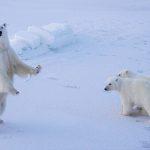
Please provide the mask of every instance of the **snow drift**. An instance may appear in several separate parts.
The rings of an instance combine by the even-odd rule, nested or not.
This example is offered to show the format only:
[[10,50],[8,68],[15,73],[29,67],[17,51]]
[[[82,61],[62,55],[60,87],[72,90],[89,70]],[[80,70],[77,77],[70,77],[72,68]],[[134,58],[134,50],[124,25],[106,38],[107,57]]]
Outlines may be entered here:
[[72,44],[76,41],[75,35],[73,32],[72,28],[68,25],[66,24],[52,23],[41,27],[33,26],[29,26],[26,31],[21,31],[15,34],[13,38],[11,39],[11,43],[12,47],[16,50],[19,55],[23,55],[23,57],[30,56],[30,57],[39,56],[48,52],[57,50],[68,46]]

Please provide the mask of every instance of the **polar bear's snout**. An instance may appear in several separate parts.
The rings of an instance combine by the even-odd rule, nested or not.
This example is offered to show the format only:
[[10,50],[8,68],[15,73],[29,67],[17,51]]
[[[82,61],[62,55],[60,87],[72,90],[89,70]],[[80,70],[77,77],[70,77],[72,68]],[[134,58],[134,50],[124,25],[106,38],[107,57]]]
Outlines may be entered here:
[[105,86],[104,91],[109,91],[107,87],[106,88]]
[[104,89],[106,91],[110,91],[117,90],[118,87],[120,83],[119,80],[120,82],[120,77],[112,77],[108,79],[108,83],[106,85]]
[[112,84],[110,82],[104,89],[104,91],[111,91],[111,88]]

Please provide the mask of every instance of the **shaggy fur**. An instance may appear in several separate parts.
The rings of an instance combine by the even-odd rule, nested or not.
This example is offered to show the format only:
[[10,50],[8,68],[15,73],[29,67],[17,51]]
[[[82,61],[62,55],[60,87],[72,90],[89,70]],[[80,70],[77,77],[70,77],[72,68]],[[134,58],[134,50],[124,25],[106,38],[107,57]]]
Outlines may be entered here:
[[149,116],[150,116],[150,81],[148,80],[143,79],[139,78],[126,78],[114,77],[109,80],[109,82],[104,89],[106,90],[104,91],[111,91],[113,90],[118,91],[121,97],[122,110],[121,113],[123,115],[133,115],[134,113],[133,107],[135,106],[135,105],[140,107],[144,109]]
[[7,33],[6,24],[2,24],[4,25],[0,26],[0,115],[4,112],[6,104],[6,100],[8,93],[15,94],[15,95],[20,93],[14,88],[13,83],[13,78],[15,74],[22,77],[30,75],[35,75],[39,73],[41,69],[41,66],[39,65],[35,68],[32,67],[26,64],[20,60],[14,51],[10,44]]

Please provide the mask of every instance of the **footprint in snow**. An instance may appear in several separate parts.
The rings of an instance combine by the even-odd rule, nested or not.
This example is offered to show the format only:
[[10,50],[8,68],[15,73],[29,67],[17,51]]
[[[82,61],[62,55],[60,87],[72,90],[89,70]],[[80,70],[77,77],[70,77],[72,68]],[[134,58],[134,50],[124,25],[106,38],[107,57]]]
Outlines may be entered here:
[[68,88],[74,89],[78,89],[81,88],[75,85],[63,85],[63,87]]
[[48,79],[58,81],[59,79],[55,77],[48,77]]
[[[62,84],[60,85],[66,88],[75,89],[79,89],[81,87],[74,85],[66,84]],[[47,78],[54,81],[58,81],[59,79],[55,77],[49,77]]]
[[143,70],[137,70],[138,73],[143,73]]

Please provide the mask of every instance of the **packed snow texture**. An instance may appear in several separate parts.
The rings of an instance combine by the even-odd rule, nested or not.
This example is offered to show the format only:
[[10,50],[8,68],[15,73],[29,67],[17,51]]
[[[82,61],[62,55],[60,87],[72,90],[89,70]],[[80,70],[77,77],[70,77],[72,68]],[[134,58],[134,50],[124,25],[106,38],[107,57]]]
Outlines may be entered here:
[[[39,63],[42,67],[42,72],[37,76],[24,80],[16,78],[13,85],[20,91],[20,95],[15,97],[9,96],[5,113],[1,118],[6,122],[0,126],[0,150],[17,150],[21,147],[21,150],[57,150],[146,150],[150,149],[150,128],[149,117],[144,117],[140,116],[134,117],[125,117],[120,115],[120,99],[117,93],[107,93],[103,91],[107,77],[115,75],[121,70],[125,68],[144,75],[150,75],[150,1],[146,0],[51,0],[6,0],[0,2],[0,23],[8,22],[8,33],[12,40],[11,44],[19,55],[27,60],[23,60],[29,64],[35,66]],[[52,22],[59,22],[57,24]]]

